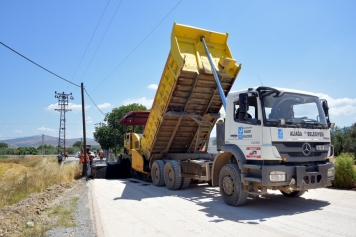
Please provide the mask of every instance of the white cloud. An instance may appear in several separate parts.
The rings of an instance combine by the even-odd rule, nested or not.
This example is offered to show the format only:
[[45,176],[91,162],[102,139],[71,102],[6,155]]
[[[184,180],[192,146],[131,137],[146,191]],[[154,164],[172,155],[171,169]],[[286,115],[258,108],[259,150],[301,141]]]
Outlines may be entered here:
[[85,118],[87,124],[89,124],[93,123],[92,118],[90,116],[86,116],[86,120]]
[[348,116],[356,116],[356,97],[355,99],[347,98],[339,98],[335,99],[326,94],[318,93],[317,96],[322,99],[326,99],[328,102],[330,114],[332,116],[343,116],[341,115]]
[[155,90],[157,90],[158,86],[159,85],[153,84],[149,84],[151,85],[147,86],[147,88]]
[[48,128],[44,127],[40,127],[39,129],[38,127],[38,130],[43,131],[51,132],[55,132],[55,129]]
[[140,104],[146,106],[149,110],[152,107],[153,99],[147,99],[144,97],[136,99],[126,99],[123,103],[123,105],[127,105],[135,103]]
[[23,133],[23,131],[21,130],[15,130],[12,132],[17,133]]
[[109,103],[105,103],[98,105],[99,110],[100,109],[104,109],[112,107],[113,106]]
[[[66,109],[71,109],[71,111],[75,113],[77,112],[81,112],[82,110],[82,106],[83,105],[79,104],[68,103],[68,106],[66,106]],[[58,103],[57,103],[49,105],[47,108],[44,109],[46,110],[54,112],[58,112],[54,110],[56,109],[60,109],[60,105],[59,107]],[[92,106],[90,105],[86,105],[85,108],[85,110],[87,110]]]

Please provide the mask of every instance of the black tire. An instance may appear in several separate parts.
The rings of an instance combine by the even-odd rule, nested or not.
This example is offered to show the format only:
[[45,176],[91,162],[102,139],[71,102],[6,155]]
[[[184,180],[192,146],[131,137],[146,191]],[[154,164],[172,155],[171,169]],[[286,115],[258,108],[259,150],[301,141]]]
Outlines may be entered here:
[[164,176],[164,162],[161,160],[157,160],[153,162],[151,169],[151,175],[152,181],[155,186],[163,186],[165,185]]
[[294,191],[290,193],[287,193],[280,190],[280,191],[284,196],[289,197],[299,197],[303,195],[306,191],[302,190],[304,191]]
[[182,177],[182,179],[180,189],[185,189],[189,187],[191,180],[190,178],[186,178]]
[[178,162],[174,160],[170,160],[172,161],[167,161],[164,167],[164,182],[168,189],[172,190],[176,190],[180,188],[181,186],[182,178],[180,175],[180,170]]
[[138,176],[138,175],[137,171],[131,168],[130,173],[131,173],[131,177],[133,178],[137,178]]
[[244,191],[244,187],[242,182],[241,181],[241,173],[238,167],[238,165],[234,164],[227,164],[221,169],[219,177],[219,184],[220,192],[224,201],[227,205],[234,206],[239,206],[243,205],[246,201],[248,196],[248,193]]

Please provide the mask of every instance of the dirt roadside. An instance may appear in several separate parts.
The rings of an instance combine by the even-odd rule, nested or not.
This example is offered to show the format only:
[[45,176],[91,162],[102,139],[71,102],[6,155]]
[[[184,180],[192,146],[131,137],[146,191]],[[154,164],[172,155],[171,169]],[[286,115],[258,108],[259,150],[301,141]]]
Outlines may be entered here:
[[[84,178],[70,183],[62,183],[58,185],[54,185],[48,188],[43,192],[30,195],[16,204],[10,206],[6,206],[0,209],[0,237],[11,236],[95,236],[95,230],[92,215],[90,212],[90,203],[88,193],[87,183]],[[60,226],[64,221],[64,226]],[[62,220],[64,215],[64,220]]]

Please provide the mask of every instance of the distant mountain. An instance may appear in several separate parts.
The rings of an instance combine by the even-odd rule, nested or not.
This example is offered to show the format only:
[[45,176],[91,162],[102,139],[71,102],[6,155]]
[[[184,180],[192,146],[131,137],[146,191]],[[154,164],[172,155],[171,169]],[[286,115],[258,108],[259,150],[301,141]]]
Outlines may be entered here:
[[[37,135],[35,136],[25,137],[13,139],[4,140],[0,140],[0,142],[5,143],[9,145],[9,147],[37,147],[41,145],[42,145],[42,135]],[[49,145],[55,146],[55,148],[58,144],[58,137],[55,137],[44,135],[44,144]],[[81,138],[75,138],[73,139],[66,139],[66,143],[65,141],[66,146],[71,146],[77,141],[81,141]],[[91,138],[87,138],[87,144],[89,144],[93,146],[101,146]]]

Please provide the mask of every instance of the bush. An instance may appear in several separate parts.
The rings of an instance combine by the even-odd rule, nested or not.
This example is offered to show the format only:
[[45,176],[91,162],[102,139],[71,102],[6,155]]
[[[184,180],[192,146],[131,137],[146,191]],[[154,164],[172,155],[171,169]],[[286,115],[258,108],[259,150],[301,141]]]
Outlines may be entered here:
[[355,187],[356,185],[356,170],[354,166],[354,158],[350,155],[343,153],[335,159],[335,180],[333,181],[332,182],[335,187],[346,189],[351,189]]

